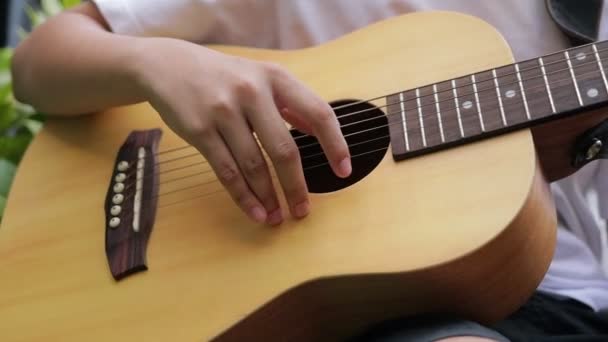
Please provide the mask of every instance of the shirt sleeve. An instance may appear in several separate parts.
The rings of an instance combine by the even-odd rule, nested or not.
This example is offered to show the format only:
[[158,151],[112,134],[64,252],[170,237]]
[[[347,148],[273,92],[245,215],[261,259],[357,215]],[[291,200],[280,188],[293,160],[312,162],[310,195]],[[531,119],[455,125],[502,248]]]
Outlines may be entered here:
[[231,0],[93,0],[114,33],[135,36],[154,36],[176,38],[198,43],[210,43],[233,44],[271,48],[275,45],[277,36],[276,27],[275,4],[276,0],[259,0],[253,1]]

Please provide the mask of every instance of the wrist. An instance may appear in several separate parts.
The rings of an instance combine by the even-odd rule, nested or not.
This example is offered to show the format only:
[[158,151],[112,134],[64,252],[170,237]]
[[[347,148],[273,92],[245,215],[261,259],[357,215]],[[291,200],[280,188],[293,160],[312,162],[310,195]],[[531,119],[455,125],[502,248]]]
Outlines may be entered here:
[[149,40],[153,38],[140,38],[130,37],[126,54],[125,54],[123,63],[120,64],[124,66],[122,72],[125,79],[131,86],[132,92],[139,102],[147,101],[149,97],[150,81],[149,73],[153,70],[148,64],[150,51],[148,39]]

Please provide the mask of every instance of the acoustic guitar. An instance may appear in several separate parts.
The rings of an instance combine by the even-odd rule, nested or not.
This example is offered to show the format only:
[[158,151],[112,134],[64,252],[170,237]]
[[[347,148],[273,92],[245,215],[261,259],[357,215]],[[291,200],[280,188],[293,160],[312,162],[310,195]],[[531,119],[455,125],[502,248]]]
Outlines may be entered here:
[[[70,119],[50,118],[27,152],[16,176],[0,231],[0,341],[202,341],[293,341],[338,340],[354,336],[380,321],[424,313],[448,313],[487,323],[503,318],[524,303],[541,281],[553,256],[556,232],[556,214],[547,183],[568,176],[583,164],[572,162],[580,136],[607,118],[601,107],[608,99],[605,65],[608,61],[608,43],[592,44],[514,64],[508,44],[495,29],[477,18],[446,12],[424,12],[386,20],[319,47],[287,52],[224,46],[211,47],[226,53],[282,64],[332,104],[350,146],[354,170],[352,176],[344,180],[334,177],[316,139],[293,130],[311,194],[312,214],[302,220],[289,220],[276,229],[254,223],[241,213],[215,178],[204,158],[167,128],[148,104],[139,104]],[[597,140],[584,150],[583,161],[591,160],[601,148]]]

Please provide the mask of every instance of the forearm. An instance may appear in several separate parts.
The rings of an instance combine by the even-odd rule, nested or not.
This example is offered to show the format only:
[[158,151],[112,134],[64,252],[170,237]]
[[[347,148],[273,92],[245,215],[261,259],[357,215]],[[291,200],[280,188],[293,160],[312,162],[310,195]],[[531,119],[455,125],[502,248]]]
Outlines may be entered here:
[[[135,103],[145,100],[137,80],[137,54],[139,43],[143,38],[128,37],[110,33],[105,26],[94,18],[98,14],[93,6],[83,8],[84,12],[65,12],[51,19],[37,29],[16,49],[12,69],[15,95],[19,100],[31,104],[41,111],[51,114],[65,115],[86,113],[114,106]],[[95,13],[85,13],[94,9]]]

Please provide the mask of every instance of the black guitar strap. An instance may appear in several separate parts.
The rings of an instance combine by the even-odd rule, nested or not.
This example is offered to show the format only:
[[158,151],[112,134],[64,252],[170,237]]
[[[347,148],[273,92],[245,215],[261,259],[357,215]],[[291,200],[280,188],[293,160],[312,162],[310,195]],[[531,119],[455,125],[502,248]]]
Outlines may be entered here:
[[552,18],[560,28],[569,38],[573,46],[589,43],[597,40],[598,36],[604,0],[546,0],[546,5],[549,13]]

